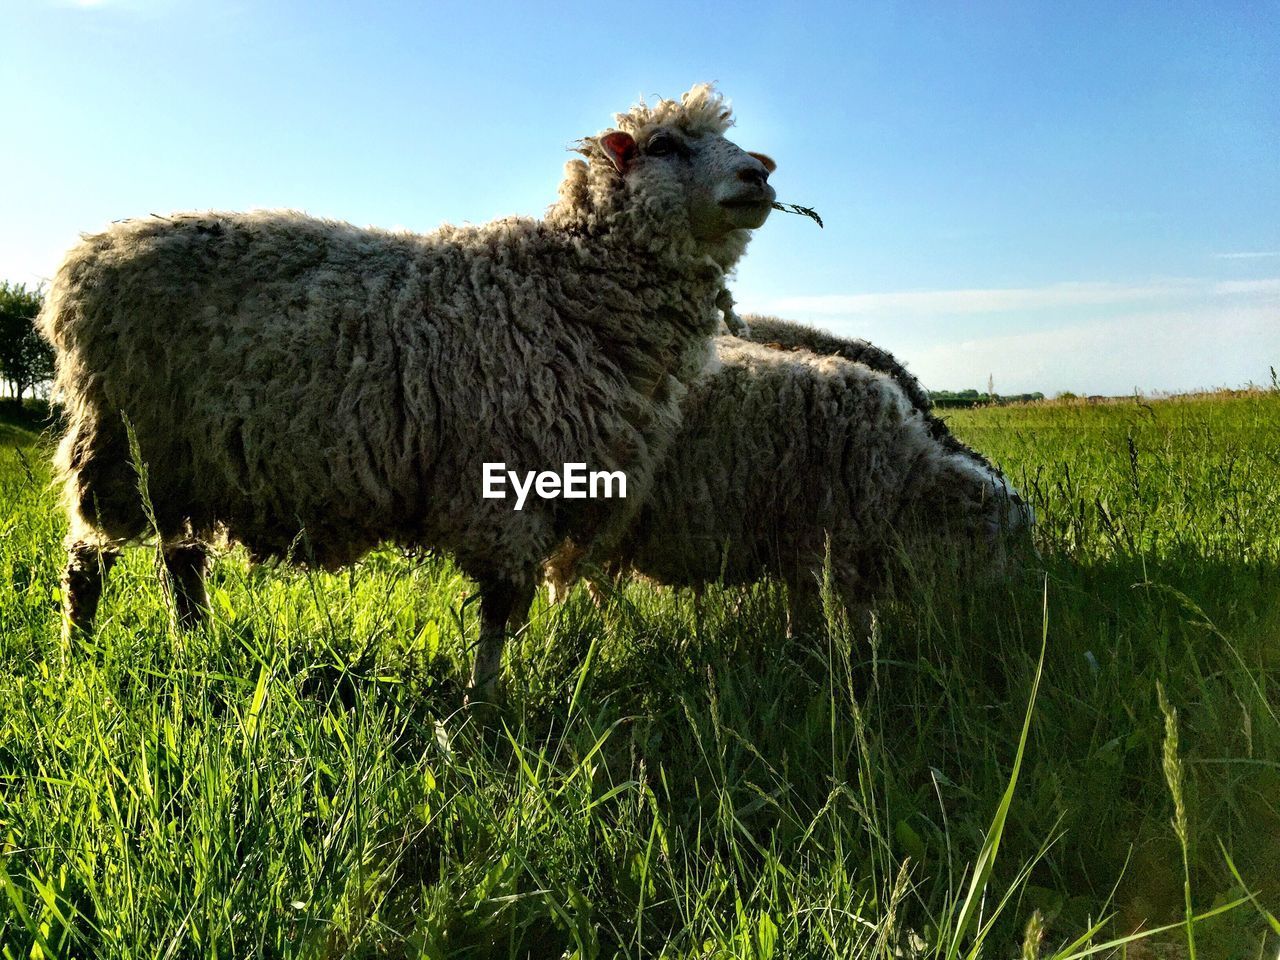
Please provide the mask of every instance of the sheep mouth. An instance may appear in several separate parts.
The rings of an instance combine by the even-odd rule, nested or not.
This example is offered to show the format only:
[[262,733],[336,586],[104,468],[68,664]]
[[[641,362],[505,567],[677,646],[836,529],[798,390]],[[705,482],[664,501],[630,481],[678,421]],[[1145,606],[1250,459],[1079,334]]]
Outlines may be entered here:
[[749,195],[734,197],[720,201],[720,206],[733,210],[756,210],[762,208],[771,208],[774,193],[770,190],[766,193],[753,193]]
[[748,193],[743,193],[721,200],[719,206],[728,222],[736,229],[754,229],[762,226],[773,209],[772,202],[775,195],[772,189],[767,186],[762,190],[753,190]]

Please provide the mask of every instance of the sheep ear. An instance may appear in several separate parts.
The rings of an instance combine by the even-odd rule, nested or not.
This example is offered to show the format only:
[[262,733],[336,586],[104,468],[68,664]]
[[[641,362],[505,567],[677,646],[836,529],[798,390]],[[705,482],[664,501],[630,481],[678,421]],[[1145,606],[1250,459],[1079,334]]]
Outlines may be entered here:
[[750,152],[747,154],[762,163],[768,173],[771,174],[776,170],[777,166],[776,162],[770,157],[762,153]]
[[598,142],[619,173],[624,175],[638,154],[638,149],[634,138],[629,134],[622,131],[612,131],[601,136]]

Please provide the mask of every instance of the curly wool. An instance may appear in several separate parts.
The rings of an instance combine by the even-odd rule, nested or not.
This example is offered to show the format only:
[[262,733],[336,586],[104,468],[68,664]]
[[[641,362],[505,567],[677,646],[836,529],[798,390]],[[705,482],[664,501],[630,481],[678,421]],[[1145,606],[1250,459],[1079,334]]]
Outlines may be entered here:
[[[567,161],[557,201],[547,213],[546,223],[559,230],[593,239],[621,228],[634,235],[635,243],[660,262],[679,265],[699,256],[708,256],[726,274],[743,254],[750,233],[736,230],[709,248],[689,235],[672,236],[670,229],[656,232],[644,228],[644,221],[666,223],[673,213],[668,206],[674,198],[657,196],[636,197],[608,158],[599,136],[580,139],[574,149],[588,159]],[[642,102],[614,117],[618,128],[642,142],[657,126],[671,125],[692,137],[720,136],[733,124],[732,113],[725,99],[709,84],[697,84],[678,101],[662,100],[652,107]]]
[[860,363],[891,377],[925,419],[931,435],[951,451],[968,453],[986,467],[992,468],[990,461],[955,437],[947,427],[944,420],[933,414],[933,404],[930,395],[915,376],[893,354],[863,339],[843,338],[811,326],[771,316],[747,314],[742,319],[746,331],[734,335],[778,349],[803,349],[820,355],[837,356]]
[[[743,584],[772,573],[801,595],[812,594],[822,570],[828,537],[837,585],[849,601],[864,601],[882,585],[899,548],[919,531],[957,545],[989,545],[1005,526],[1018,526],[1022,520],[998,471],[936,440],[925,417],[893,377],[838,356],[821,356],[802,349],[779,350],[727,336],[715,341],[721,366],[693,387],[684,404],[684,423],[631,530],[611,561],[666,585]],[[546,571],[556,593],[562,589],[580,556],[569,548],[555,558]]]
[[[56,275],[42,315],[42,332],[58,351],[56,392],[66,409],[67,430],[56,459],[72,521],[72,538],[113,548],[148,534],[130,454],[126,417],[147,470],[155,524],[163,541],[210,540],[223,532],[260,557],[292,555],[327,567],[345,564],[385,540],[451,550],[470,575],[531,582],[539,562],[567,535],[585,543],[622,527],[680,422],[680,399],[707,362],[725,272],[747,245],[748,230],[736,230],[711,251],[694,240],[666,198],[633,190],[597,150],[570,165],[557,202],[544,221],[513,218],[419,235],[367,229],[290,212],[184,214],[119,223],[73,248]],[[631,497],[624,501],[530,500],[523,511],[481,496],[482,464],[492,460],[522,471],[581,461],[593,469],[626,471]],[[729,112],[710,88],[694,88],[683,111],[666,101],[650,113],[709,131],[724,128]]]

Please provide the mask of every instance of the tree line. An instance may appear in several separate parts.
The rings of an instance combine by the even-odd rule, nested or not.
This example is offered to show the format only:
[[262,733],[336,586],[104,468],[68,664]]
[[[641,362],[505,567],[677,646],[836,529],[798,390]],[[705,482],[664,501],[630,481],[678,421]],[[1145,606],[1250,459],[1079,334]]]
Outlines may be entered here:
[[935,407],[944,408],[964,408],[985,405],[996,405],[1027,402],[1046,399],[1042,392],[1005,395],[997,394],[993,392],[980,392],[974,388],[961,391],[930,391],[930,396]]
[[25,284],[0,281],[0,379],[3,383],[4,395],[21,403],[26,395],[37,396],[44,392],[54,375],[54,359],[51,347],[37,332],[35,322],[43,301],[43,289],[28,290]]

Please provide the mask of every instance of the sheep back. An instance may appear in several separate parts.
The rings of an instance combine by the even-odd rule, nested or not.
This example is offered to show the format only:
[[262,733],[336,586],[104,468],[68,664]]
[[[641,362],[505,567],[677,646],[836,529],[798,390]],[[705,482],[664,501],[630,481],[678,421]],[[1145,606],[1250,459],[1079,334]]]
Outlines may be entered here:
[[932,436],[951,451],[967,453],[986,467],[992,466],[987,459],[963,443],[951,433],[944,420],[934,414],[931,396],[916,377],[890,352],[864,339],[842,337],[802,323],[771,316],[749,314],[742,318],[746,330],[738,336],[755,342],[781,349],[801,349],[822,355],[840,356],[890,376],[915,408],[921,412]]

